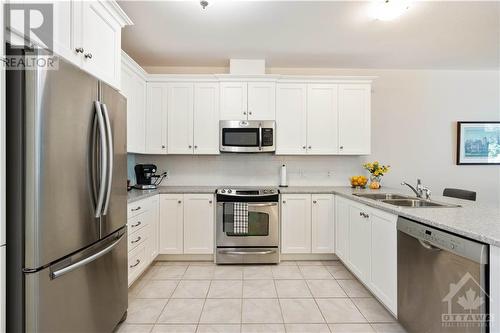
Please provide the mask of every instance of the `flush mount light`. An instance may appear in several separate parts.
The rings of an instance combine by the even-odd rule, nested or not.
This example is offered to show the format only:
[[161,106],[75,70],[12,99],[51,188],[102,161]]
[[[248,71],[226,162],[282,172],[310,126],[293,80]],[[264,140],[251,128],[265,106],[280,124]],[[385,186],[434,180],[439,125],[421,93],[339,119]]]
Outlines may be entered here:
[[207,0],[201,0],[200,2],[200,6],[201,5],[204,10],[209,4]]
[[410,0],[376,0],[372,2],[372,7],[370,11],[372,17],[378,20],[386,21],[393,20],[399,17],[403,14],[409,9],[410,5]]

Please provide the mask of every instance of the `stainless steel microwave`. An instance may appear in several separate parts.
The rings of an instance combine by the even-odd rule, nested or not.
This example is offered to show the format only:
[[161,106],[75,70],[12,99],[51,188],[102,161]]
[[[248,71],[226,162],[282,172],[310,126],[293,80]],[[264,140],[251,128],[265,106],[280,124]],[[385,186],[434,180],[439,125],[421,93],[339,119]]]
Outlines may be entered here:
[[247,121],[243,120],[221,120],[219,124],[220,134],[220,140],[219,144],[221,152],[235,152],[239,153],[260,152],[275,152],[275,121],[265,121],[251,120]]

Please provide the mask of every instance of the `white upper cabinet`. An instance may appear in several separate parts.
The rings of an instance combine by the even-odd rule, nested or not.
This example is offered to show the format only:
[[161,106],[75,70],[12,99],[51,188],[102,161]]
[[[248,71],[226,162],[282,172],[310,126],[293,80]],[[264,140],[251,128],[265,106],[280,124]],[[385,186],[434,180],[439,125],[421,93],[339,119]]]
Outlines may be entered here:
[[147,83],[147,97],[146,120],[146,148],[145,153],[156,154],[163,154],[167,153],[167,112],[168,84],[164,83]]
[[127,152],[140,153],[146,152],[146,82],[141,68],[136,64],[123,52],[122,57],[121,91],[127,99]]
[[219,154],[219,83],[195,83],[194,88],[194,144],[194,154]]
[[214,195],[212,194],[184,194],[184,254],[213,254],[214,248]]
[[81,42],[82,32],[82,1],[68,0],[70,1],[54,1],[53,4],[53,36],[54,51],[69,61],[79,66],[80,66],[82,59],[81,53],[78,49],[82,48]]
[[169,154],[193,154],[193,119],[194,97],[194,85],[191,83],[172,83],[168,85],[168,141],[168,148],[167,150]]
[[232,120],[247,119],[247,82],[221,82],[220,85],[220,112],[221,120]]
[[276,84],[273,82],[220,82],[221,110],[220,116],[222,120],[275,120],[276,89]]
[[338,138],[337,129],[338,125],[337,98],[337,85],[333,84],[309,84],[307,90],[307,153],[317,155],[336,154],[338,151]]
[[282,222],[281,226],[282,232],[281,242],[282,246],[282,253],[311,253],[311,194],[284,194],[282,197],[281,209],[282,207]]
[[339,84],[339,123],[338,127],[339,131],[339,152],[342,154],[370,154],[371,149],[370,145],[371,111],[371,84]]
[[314,194],[312,197],[312,216],[311,220],[312,246],[311,244],[312,253],[334,253],[334,211],[333,194]]
[[307,104],[307,84],[291,84],[285,83],[283,84],[278,84],[276,88],[277,92],[276,103],[276,154],[284,154],[295,155],[306,154],[307,134],[306,130],[307,116],[306,112]]
[[248,82],[248,120],[275,120],[276,116],[275,112],[276,108],[276,84],[273,82]]

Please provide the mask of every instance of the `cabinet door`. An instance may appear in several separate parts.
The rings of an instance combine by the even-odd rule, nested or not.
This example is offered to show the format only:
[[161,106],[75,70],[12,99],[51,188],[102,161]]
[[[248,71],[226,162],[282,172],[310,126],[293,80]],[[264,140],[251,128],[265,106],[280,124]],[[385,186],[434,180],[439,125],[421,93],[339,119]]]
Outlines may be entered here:
[[340,84],[339,88],[339,152],[342,154],[370,154],[370,131],[371,123],[370,116],[371,102],[371,86],[368,84]]
[[194,102],[194,154],[219,154],[219,83],[195,83]]
[[349,202],[342,198],[336,195],[335,200],[335,254],[341,259],[345,262],[348,262],[349,254],[349,218],[350,214],[349,209]]
[[276,124],[276,154],[287,155],[297,155],[306,154],[306,126],[307,122],[306,109],[306,100],[307,86],[304,84],[278,84],[276,89],[277,93]]
[[276,116],[276,84],[273,82],[252,82],[248,84],[248,119],[255,120],[275,120]]
[[360,280],[365,281],[369,278],[370,261],[370,247],[371,235],[370,220],[363,215],[367,213],[364,210],[356,205],[351,204],[349,211],[349,259],[348,263],[351,270]]
[[396,227],[397,223],[397,216],[383,212],[371,208],[368,212],[371,225],[371,247],[370,251],[371,259],[370,279],[368,283],[374,294],[395,314],[397,314],[397,231]]
[[83,1],[83,8],[82,32],[83,50],[84,48],[82,67],[85,70],[114,87],[119,88],[120,80],[121,54],[121,25],[117,22],[100,1]]
[[293,194],[289,194],[287,195],[282,195],[282,215],[281,219],[282,237],[282,253],[311,253],[311,195]]
[[160,194],[160,225],[159,229],[160,231],[160,254],[183,254],[183,215],[184,211],[183,206],[183,194]]
[[211,194],[184,194],[184,252],[186,254],[213,254],[214,246],[214,206],[213,201],[215,197]]
[[307,90],[307,150],[308,154],[314,154],[318,155],[327,154],[336,154],[338,151],[338,86],[334,84],[309,84]]
[[159,221],[160,217],[159,206],[159,196],[157,195],[150,199],[151,201],[148,212],[148,233],[149,233],[147,241],[147,253],[149,257],[148,262],[152,262],[156,258],[159,253]]
[[126,65],[122,64],[121,83],[121,91],[127,99],[127,152],[142,153],[146,151],[146,132],[145,127],[146,123],[146,82]]
[[55,1],[51,2],[53,5],[53,46],[55,52],[74,64],[80,66],[83,60],[83,54],[76,50],[82,48],[82,1],[70,0],[68,1]]
[[146,120],[146,153],[157,154],[165,154],[167,151],[167,125],[168,121],[167,114],[167,98],[168,86],[164,83],[147,83],[147,97]]
[[316,194],[312,196],[312,212],[311,216],[312,242],[312,253],[334,253],[334,212],[333,195],[329,194]]
[[169,154],[193,154],[193,119],[194,97],[194,89],[192,83],[171,83],[168,88],[168,141],[168,148],[167,150]]
[[220,93],[221,113],[220,111],[221,120],[247,120],[247,82],[220,82]]

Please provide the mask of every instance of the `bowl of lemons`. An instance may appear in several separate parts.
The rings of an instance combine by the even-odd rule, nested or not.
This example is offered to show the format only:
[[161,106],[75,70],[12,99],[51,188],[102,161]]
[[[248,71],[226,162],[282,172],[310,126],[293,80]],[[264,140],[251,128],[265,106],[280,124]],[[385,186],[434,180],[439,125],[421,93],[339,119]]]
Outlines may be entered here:
[[368,180],[367,177],[360,175],[358,176],[354,176],[350,177],[350,181],[352,189],[353,188],[365,188]]

